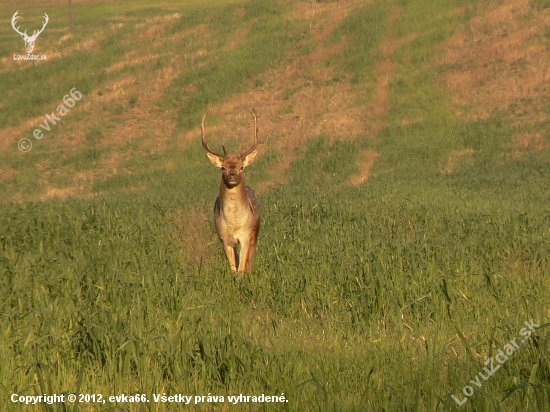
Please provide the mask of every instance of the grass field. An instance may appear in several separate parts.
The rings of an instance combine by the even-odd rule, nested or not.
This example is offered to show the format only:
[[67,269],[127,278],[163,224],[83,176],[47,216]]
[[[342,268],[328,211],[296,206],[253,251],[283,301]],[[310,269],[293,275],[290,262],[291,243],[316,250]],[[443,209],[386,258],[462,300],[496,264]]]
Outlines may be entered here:
[[[7,0],[0,15],[0,410],[14,411],[550,411],[550,47],[550,2],[546,0],[251,0],[73,1],[74,31],[69,33],[66,4],[34,0],[23,3]],[[253,273],[238,284],[228,266],[214,228],[212,209],[221,178],[200,145],[200,120],[207,107],[210,144],[233,152],[253,138],[252,106],[259,114],[260,142],[258,160],[245,171],[246,183],[256,189],[262,211],[262,225]],[[14,60],[13,54],[25,54],[24,44],[9,23],[19,9],[21,30],[40,27],[44,11],[51,18],[34,49],[48,60],[34,62]],[[39,127],[73,89],[83,95],[49,131]],[[12,401],[22,396],[64,394],[65,403],[27,405]],[[156,401],[161,396],[190,395],[190,404]],[[239,396],[276,396],[276,403],[229,398]],[[33,144],[25,154],[17,146],[24,137]],[[70,403],[69,394],[89,394]]]

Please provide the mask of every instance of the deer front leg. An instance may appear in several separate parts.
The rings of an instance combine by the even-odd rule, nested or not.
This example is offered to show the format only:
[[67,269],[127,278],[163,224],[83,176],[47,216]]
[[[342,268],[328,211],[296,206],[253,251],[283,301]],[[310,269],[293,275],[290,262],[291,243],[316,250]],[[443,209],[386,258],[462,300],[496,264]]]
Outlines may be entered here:
[[249,274],[250,273],[252,272],[253,258],[256,250],[257,244],[257,240],[255,236],[257,236],[257,232],[253,238],[252,237],[250,244],[248,252],[246,266],[246,270]]
[[242,276],[245,271],[248,260],[248,257],[250,249],[250,243],[248,239],[246,240],[241,242],[240,254],[239,258],[238,271],[241,276]]
[[231,270],[234,272],[237,270],[237,264],[236,262],[237,258],[236,249],[233,247],[224,243],[224,251],[229,262]]

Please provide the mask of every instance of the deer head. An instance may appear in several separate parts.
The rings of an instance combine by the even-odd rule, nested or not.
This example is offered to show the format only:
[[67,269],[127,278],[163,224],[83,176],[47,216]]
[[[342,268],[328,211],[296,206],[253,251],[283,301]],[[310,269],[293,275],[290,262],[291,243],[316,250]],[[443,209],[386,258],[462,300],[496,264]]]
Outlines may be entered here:
[[208,111],[204,114],[201,125],[202,146],[208,151],[207,155],[212,163],[217,167],[222,169],[222,180],[229,189],[238,186],[241,182],[243,169],[253,163],[257,154],[256,148],[258,144],[258,130],[257,117],[255,109],[252,109],[255,120],[255,128],[254,143],[248,150],[244,151],[244,143],[237,157],[232,157],[228,155],[224,144],[222,144],[223,154],[213,151],[208,144],[205,138],[204,127],[204,122]]
[[27,30],[24,32],[20,32],[19,27],[15,27],[16,21],[19,17],[18,15],[18,11],[16,11],[12,18],[11,23],[13,28],[17,33],[21,35],[25,43],[25,47],[28,54],[32,53],[34,49],[35,43],[38,37],[45,28],[49,20],[48,14],[44,13],[44,20],[42,28],[39,30],[34,30],[32,35],[30,36],[27,35]]

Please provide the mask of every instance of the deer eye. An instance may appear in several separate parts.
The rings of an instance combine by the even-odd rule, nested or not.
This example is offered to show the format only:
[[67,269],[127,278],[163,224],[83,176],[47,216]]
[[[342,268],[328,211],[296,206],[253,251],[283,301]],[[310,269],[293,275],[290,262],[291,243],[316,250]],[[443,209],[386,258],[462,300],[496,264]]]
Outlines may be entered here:
[[221,167],[222,171],[226,171],[226,167],[223,166]]

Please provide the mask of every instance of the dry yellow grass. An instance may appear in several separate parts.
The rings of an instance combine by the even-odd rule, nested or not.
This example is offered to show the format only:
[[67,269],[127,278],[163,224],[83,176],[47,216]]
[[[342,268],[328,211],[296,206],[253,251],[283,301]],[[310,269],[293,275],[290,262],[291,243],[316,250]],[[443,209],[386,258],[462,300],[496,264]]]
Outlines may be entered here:
[[455,67],[446,77],[447,84],[452,93],[452,103],[462,112],[471,106],[473,117],[486,118],[498,111],[508,112],[516,122],[539,123],[548,119],[548,115],[541,110],[544,104],[550,97],[550,55],[545,37],[545,31],[550,25],[550,8],[533,13],[528,0],[511,0],[498,4],[492,3],[473,18],[469,26],[458,30],[455,34],[444,46],[446,52],[439,63],[451,65]]

